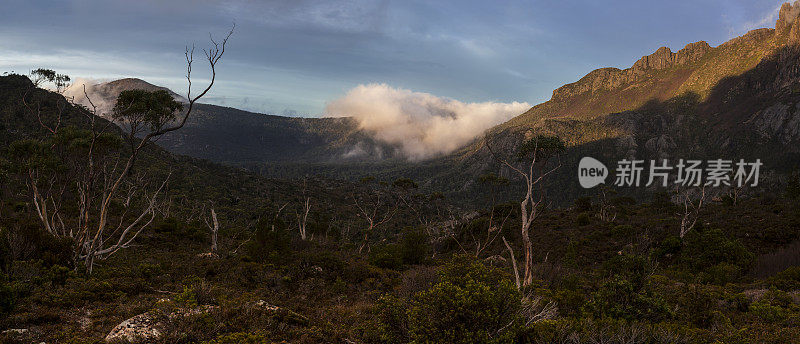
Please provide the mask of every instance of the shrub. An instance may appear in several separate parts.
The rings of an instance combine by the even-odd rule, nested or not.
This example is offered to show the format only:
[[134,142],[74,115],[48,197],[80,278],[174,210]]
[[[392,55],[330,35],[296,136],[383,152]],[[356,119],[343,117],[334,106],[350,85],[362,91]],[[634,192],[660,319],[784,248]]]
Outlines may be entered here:
[[[341,276],[341,273],[348,267],[348,262],[334,252],[326,250],[308,250],[310,251],[299,252],[294,260],[299,264],[300,268],[297,272],[304,271],[313,271],[317,268],[321,269],[321,273],[331,278]],[[320,272],[312,272],[315,274]]]
[[589,214],[585,212],[578,214],[576,221],[579,226],[585,226],[589,224],[590,224],[591,220]]
[[750,305],[750,311],[762,320],[769,323],[775,323],[784,321],[788,315],[787,310],[781,307],[772,305],[767,302],[760,301],[754,303]]
[[248,248],[249,255],[257,259],[264,260],[275,257],[279,258],[284,256],[289,252],[291,243],[291,238],[288,232],[278,227],[273,230],[271,221],[266,220],[262,218],[256,225],[256,229],[253,242]]
[[406,264],[414,265],[423,263],[428,257],[431,250],[431,246],[428,240],[428,237],[422,229],[418,228],[405,228],[400,245],[401,254],[403,262]]
[[786,195],[788,199],[797,200],[800,196],[800,174],[794,172],[790,177],[787,184],[786,191]]
[[704,271],[721,263],[725,263],[738,266],[743,269],[749,266],[753,260],[754,255],[747,250],[738,240],[726,237],[722,231],[718,229],[698,229],[688,233],[684,238],[684,246],[682,250],[681,259],[688,267],[694,271]]
[[671,316],[668,306],[661,296],[650,292],[647,288],[637,288],[636,284],[621,276],[617,275],[607,281],[595,292],[591,296],[590,300],[585,307],[585,311],[597,318],[609,318],[631,320],[637,320],[646,319],[650,321],[657,322],[664,320]]
[[618,238],[631,236],[635,233],[634,228],[630,225],[617,225],[611,229],[611,235]]
[[41,234],[40,241],[37,245],[39,249],[41,259],[46,266],[60,265],[70,267],[74,266],[73,261],[74,242],[70,238],[53,236],[40,230]]
[[6,228],[0,231],[1,238],[14,237],[14,247],[8,246],[12,243],[3,239],[4,245],[0,247],[3,252],[0,252],[0,256],[4,256],[5,263],[9,264],[14,260],[29,260],[33,259],[40,260],[47,267],[55,265],[60,265],[69,267],[73,267],[73,253],[74,243],[71,238],[55,236],[42,229],[38,223],[32,222],[23,222],[11,228]]
[[682,243],[681,239],[677,236],[672,235],[664,239],[654,251],[655,258],[672,258],[678,256],[682,248]]
[[156,222],[153,226],[154,231],[158,233],[172,233],[179,234],[183,230],[184,224],[176,219],[171,217],[168,218],[160,219],[156,221]]
[[708,288],[707,286],[693,284],[686,286],[680,289],[680,294],[677,299],[678,307],[678,313],[676,317],[684,320],[696,326],[703,328],[710,326],[713,320],[716,302],[716,298]]
[[3,316],[11,312],[14,308],[16,304],[16,296],[12,287],[12,286],[5,281],[5,278],[0,278],[0,316]]
[[800,266],[795,266],[786,269],[783,271],[769,278],[767,281],[770,285],[774,286],[782,290],[790,291],[793,290],[800,289]]
[[66,267],[58,265],[54,265],[50,267],[50,268],[47,274],[49,279],[53,285],[63,286],[71,274],[71,270]]
[[385,295],[378,300],[377,306],[378,308],[379,334],[381,342],[390,343],[397,343],[408,342],[409,335],[408,330],[408,320],[407,308],[403,301],[390,295]]
[[784,307],[790,307],[794,302],[792,296],[785,292],[773,287],[771,288],[765,293],[760,301],[769,303],[770,305]]
[[564,316],[581,316],[582,307],[585,303],[585,295],[581,291],[571,290],[560,290],[555,293],[554,298],[558,306],[559,313]]
[[580,197],[575,200],[574,205],[574,209],[579,212],[587,212],[592,210],[592,204],[591,197],[589,197],[583,196],[585,197]]
[[705,283],[710,283],[720,285],[724,285],[731,282],[734,282],[736,278],[742,274],[742,271],[740,267],[727,263],[721,263],[706,269],[705,273],[701,273],[701,281]]
[[651,202],[651,206],[655,208],[660,209],[668,208],[674,206],[674,203],[672,202],[671,195],[666,191],[657,191],[652,194]]
[[163,269],[160,264],[140,263],[137,268],[137,274],[141,277],[148,280],[160,275],[163,273]]
[[[381,323],[383,339],[390,342],[437,343],[511,343],[516,335],[517,314],[521,304],[521,295],[511,281],[508,275],[497,268],[486,265],[469,257],[461,256],[453,259],[438,270],[439,282],[428,289],[414,295],[406,306],[396,298],[384,298],[381,302]],[[407,309],[399,313],[397,309]]]
[[615,256],[605,262],[603,266],[609,276],[619,275],[630,281],[637,290],[644,287],[647,279],[655,269],[655,265],[645,256],[624,254]]
[[267,338],[259,334],[255,334],[238,332],[236,333],[224,334],[211,341],[204,342],[204,344],[261,344],[272,343],[272,341],[267,340]]
[[188,279],[182,287],[182,291],[176,294],[173,300],[176,305],[181,308],[194,308],[200,305],[208,305],[216,303],[212,294],[210,285],[205,281],[199,278],[195,277]]
[[388,244],[386,245],[376,246],[371,249],[369,259],[370,264],[381,268],[398,270],[403,266],[403,259],[401,246],[396,244]]

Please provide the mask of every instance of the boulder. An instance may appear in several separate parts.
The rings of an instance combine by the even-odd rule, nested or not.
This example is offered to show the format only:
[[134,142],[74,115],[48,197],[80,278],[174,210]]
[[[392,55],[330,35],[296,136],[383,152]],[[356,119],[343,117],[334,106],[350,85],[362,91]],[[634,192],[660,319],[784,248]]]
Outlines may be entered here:
[[146,340],[153,340],[159,338],[162,333],[158,328],[163,328],[163,324],[156,320],[154,316],[150,312],[141,314],[140,314],[126,320],[114,327],[105,338],[106,342],[126,341],[130,342]]
[[[169,321],[198,314],[211,312],[219,307],[204,305],[193,308],[179,308],[172,311],[165,316],[161,314],[159,310],[150,311],[142,314],[137,315],[124,321],[113,328],[105,338],[105,342],[112,343],[114,342],[125,341],[129,342],[155,340],[162,336],[165,326],[165,321]],[[170,300],[160,300],[159,303],[168,302]]]

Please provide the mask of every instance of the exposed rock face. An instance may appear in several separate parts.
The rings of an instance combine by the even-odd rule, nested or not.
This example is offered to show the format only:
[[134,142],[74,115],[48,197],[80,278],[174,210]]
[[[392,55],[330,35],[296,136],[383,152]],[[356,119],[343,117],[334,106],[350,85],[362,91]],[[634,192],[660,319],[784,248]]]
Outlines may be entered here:
[[690,63],[699,59],[712,49],[706,41],[699,41],[701,42],[691,43],[677,53],[673,53],[668,47],[660,47],[655,53],[643,57],[634,64],[631,69],[634,74],[644,72],[651,69],[660,70]]
[[787,3],[782,4],[776,24],[776,30],[779,34],[783,34],[790,29],[794,20],[800,13],[800,6],[795,3],[791,3],[787,2]]
[[764,138],[778,140],[789,148],[794,147],[789,143],[796,143],[800,138],[800,103],[792,107],[786,104],[778,103],[757,113],[748,121],[757,132]]
[[800,45],[800,17],[796,17],[793,22],[791,28],[789,32],[788,41],[787,41],[789,45]]
[[[701,59],[713,49],[705,40],[688,44],[682,49],[677,52],[673,52],[667,47],[661,47],[651,54],[641,58],[629,68],[622,70],[615,68],[601,68],[591,72],[576,82],[562,86],[553,92],[552,100],[557,101],[575,100],[569,98],[587,93],[592,94],[599,91],[611,90],[646,79],[654,71],[689,65]],[[774,32],[779,36],[786,37],[789,45],[800,45],[800,3],[791,4],[786,2],[781,8]],[[753,30],[742,36],[723,43],[720,47],[745,43],[760,42],[771,38],[774,30],[765,28]]]
[[661,47],[652,54],[641,58],[630,68],[623,70],[615,68],[602,68],[591,72],[577,82],[565,85],[555,90],[552,97],[554,100],[567,98],[589,92],[595,92],[601,90],[610,90],[638,80],[645,76],[649,71],[666,69],[691,63],[700,59],[713,48],[704,40],[687,45],[677,53],[673,53],[668,47]]
[[778,35],[788,35],[787,43],[791,45],[800,45],[800,3],[797,2],[791,3],[786,2],[781,6],[775,28]]
[[659,136],[651,138],[646,142],[645,147],[647,149],[651,152],[653,152],[658,159],[670,159],[672,156],[672,154],[677,147],[673,139],[669,135],[663,134]]

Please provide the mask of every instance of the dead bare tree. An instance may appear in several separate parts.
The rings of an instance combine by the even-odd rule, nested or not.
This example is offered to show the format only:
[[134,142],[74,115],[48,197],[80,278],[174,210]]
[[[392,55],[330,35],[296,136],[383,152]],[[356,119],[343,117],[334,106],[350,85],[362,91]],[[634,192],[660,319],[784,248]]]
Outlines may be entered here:
[[308,215],[310,211],[311,207],[311,198],[307,194],[307,179],[303,178],[303,183],[302,200],[305,202],[301,204],[301,208],[300,212],[295,212],[296,217],[299,231],[302,240],[307,240],[307,225]]
[[728,190],[727,196],[728,196],[733,206],[736,206],[744,190],[744,187],[742,186],[731,185],[729,189]]
[[[541,213],[545,193],[540,190],[538,199],[534,196],[535,189],[545,177],[557,170],[561,165],[560,159],[557,166],[545,171],[539,171],[544,168],[549,157],[557,154],[564,150],[564,144],[558,137],[549,137],[540,135],[524,141],[520,146],[517,156],[520,160],[529,159],[525,166],[521,168],[512,163],[506,158],[500,157],[491,147],[488,136],[484,141],[487,148],[493,157],[507,167],[518,174],[525,181],[526,191],[525,196],[520,204],[521,216],[521,236],[523,243],[524,267],[524,275],[521,285],[522,287],[530,285],[533,281],[533,251],[530,230],[533,223]],[[510,251],[510,246],[506,241],[506,245]]]
[[280,217],[280,215],[285,207],[288,206],[289,202],[285,203],[280,207],[278,209],[275,214],[275,215],[271,224],[271,231],[273,231],[273,233],[276,229],[275,227],[276,223]]
[[218,219],[217,214],[213,206],[211,206],[210,211],[210,219],[208,218],[203,219],[211,234],[211,250],[210,252],[214,255],[216,255],[218,250],[218,239],[219,223]]
[[[53,235],[70,237],[76,244],[75,259],[83,262],[87,272],[91,273],[96,261],[105,259],[122,249],[129,247],[137,236],[150,225],[155,217],[156,200],[166,187],[171,172],[150,192],[141,179],[133,176],[133,168],[138,156],[148,144],[165,134],[182,128],[192,113],[196,102],[209,92],[216,80],[216,67],[224,53],[226,44],[233,32],[233,27],[220,43],[211,38],[212,47],[204,52],[210,68],[211,78],[209,83],[198,95],[192,96],[192,82],[193,48],[185,51],[188,85],[186,110],[181,116],[177,113],[185,107],[171,98],[159,98],[130,91],[121,93],[111,117],[124,122],[137,118],[145,118],[147,133],[142,132],[137,128],[127,133],[130,144],[129,149],[118,149],[116,145],[117,135],[107,129],[114,125],[109,121],[102,121],[94,103],[84,88],[84,95],[89,105],[82,111],[88,120],[88,130],[59,131],[60,120],[53,126],[41,125],[51,132],[53,145],[68,142],[69,156],[64,155],[62,160],[67,160],[75,194],[77,198],[77,213],[71,226],[64,226],[58,205],[48,210],[47,205],[56,203],[60,191],[43,193],[38,185],[49,184],[40,172],[45,170],[41,165],[30,164],[29,181],[39,216],[44,228]],[[116,213],[114,203],[120,201],[124,206],[122,213]],[[112,216],[117,216],[119,220],[115,227],[111,223]],[[137,206],[142,208],[138,211],[132,210]]]
[[497,237],[501,234],[506,222],[512,213],[511,209],[503,218],[499,225],[495,222],[497,207],[495,193],[495,188],[499,186],[508,185],[508,179],[500,177],[493,173],[488,173],[479,177],[479,183],[489,186],[490,190],[491,210],[490,209],[489,221],[487,225],[485,238],[476,237],[472,232],[469,233],[475,245],[475,252],[474,254],[476,258],[494,243]]
[[[488,222],[486,229],[485,237],[480,235],[476,236],[472,231],[464,231],[465,226],[455,219],[455,216],[451,215],[450,220],[445,222],[445,228],[447,233],[456,243],[464,254],[474,255],[474,257],[478,258],[493,245],[497,238],[501,236],[504,226],[512,212],[510,211],[503,217],[499,224],[495,222],[495,209],[493,207],[490,213]],[[469,236],[475,248],[467,249],[471,245],[462,242],[457,235],[456,227],[460,227],[462,232],[468,232],[464,234]]]
[[373,192],[365,196],[359,197],[354,193],[352,197],[355,206],[358,210],[357,215],[367,222],[367,228],[364,229],[363,243],[359,248],[359,253],[361,253],[365,247],[369,247],[369,236],[379,227],[391,220],[396,213],[398,209],[397,203],[389,204],[391,202],[386,202],[380,190],[373,190]]
[[490,216],[489,223],[487,227],[486,234],[486,238],[480,238],[476,237],[470,233],[475,244],[475,257],[477,258],[494,243],[497,237],[501,234],[506,222],[510,216],[512,212],[510,211],[503,217],[502,221],[498,224],[495,223],[495,210],[494,207],[491,211]]
[[555,318],[558,316],[558,309],[557,304],[553,301],[549,301],[545,303],[542,297],[530,294],[523,297],[521,301],[521,307],[519,313],[525,324],[526,327],[534,323]]
[[617,218],[617,214],[614,210],[614,208],[609,199],[607,194],[614,191],[602,186],[598,191],[599,209],[598,216],[602,221],[607,222],[612,222]]
[[706,194],[705,185],[700,187],[699,197],[693,197],[692,189],[686,189],[684,190],[676,189],[678,195],[679,201],[683,203],[683,212],[677,215],[682,215],[680,227],[680,238],[682,238],[690,231],[694,228],[698,220],[700,211],[704,205]]
[[297,218],[298,222],[298,226],[302,241],[307,239],[307,221],[309,212],[311,208],[310,197],[305,197],[305,201],[302,210],[302,214],[296,213]]
[[505,238],[506,237],[502,237],[503,242],[509,252],[511,258],[513,271],[514,273],[515,278],[515,282],[517,289],[521,289],[521,284],[520,279],[519,272],[514,252],[512,248],[508,242]]
[[23,94],[22,99],[23,104],[26,108],[28,112],[35,115],[40,125],[41,126],[52,134],[56,134],[61,125],[63,116],[63,112],[68,104],[64,101],[58,99],[56,104],[55,121],[55,125],[48,125],[44,119],[43,121],[42,114],[41,103],[36,101],[35,106],[35,110],[33,105],[28,103],[27,99],[32,90],[29,89]]

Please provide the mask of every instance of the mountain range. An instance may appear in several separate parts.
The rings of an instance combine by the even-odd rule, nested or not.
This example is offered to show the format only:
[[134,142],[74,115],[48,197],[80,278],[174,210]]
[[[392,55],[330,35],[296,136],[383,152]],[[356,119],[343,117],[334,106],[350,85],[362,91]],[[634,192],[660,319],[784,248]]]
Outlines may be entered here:
[[[506,152],[515,150],[525,137],[543,133],[560,136],[570,147],[562,162],[563,170],[548,186],[562,191],[554,199],[568,200],[588,192],[578,187],[573,168],[581,156],[590,155],[612,166],[621,158],[654,159],[704,158],[763,159],[766,169],[778,178],[795,168],[800,156],[800,114],[800,18],[791,4],[783,4],[775,28],[758,29],[714,47],[703,41],[688,44],[676,52],[665,46],[637,61],[628,69],[603,68],[592,71],[579,80],[554,90],[551,99],[487,131],[485,136],[450,154],[415,163],[404,161],[393,146],[376,139],[353,118],[297,118],[262,114],[202,103],[184,128],[163,138],[159,144],[172,152],[252,169],[271,176],[289,177],[312,172],[347,178],[359,178],[369,174],[413,177],[425,187],[452,192],[475,192],[477,176],[491,171],[513,179],[513,174],[494,160],[486,147],[487,142]],[[93,86],[94,95],[110,102],[123,90],[136,88],[153,89],[159,88],[139,79],[125,79]],[[350,154],[356,150],[365,154]]]

